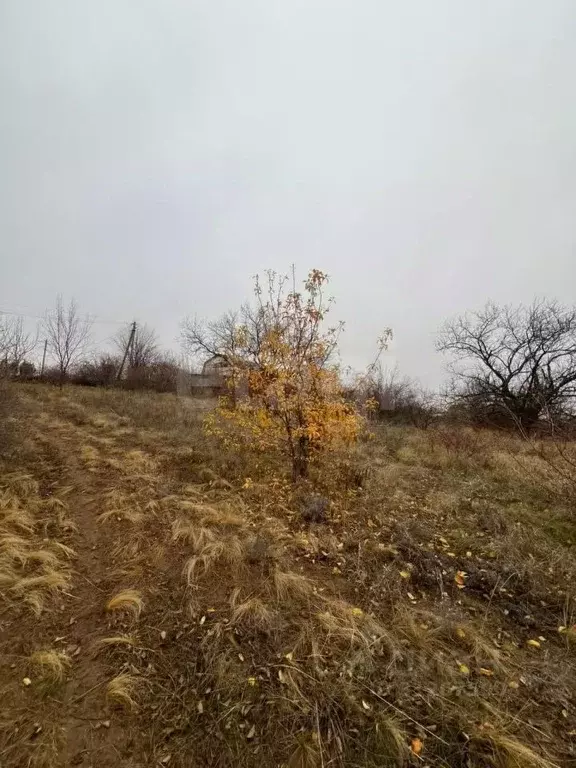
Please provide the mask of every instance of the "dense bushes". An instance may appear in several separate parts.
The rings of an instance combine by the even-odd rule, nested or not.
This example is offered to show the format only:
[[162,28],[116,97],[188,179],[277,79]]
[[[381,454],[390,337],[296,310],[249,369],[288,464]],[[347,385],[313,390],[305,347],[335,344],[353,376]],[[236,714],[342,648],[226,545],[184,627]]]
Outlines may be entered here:
[[118,358],[108,355],[104,355],[93,361],[86,360],[81,362],[73,372],[70,378],[71,383],[87,386],[110,386],[115,382],[119,368],[120,362]]

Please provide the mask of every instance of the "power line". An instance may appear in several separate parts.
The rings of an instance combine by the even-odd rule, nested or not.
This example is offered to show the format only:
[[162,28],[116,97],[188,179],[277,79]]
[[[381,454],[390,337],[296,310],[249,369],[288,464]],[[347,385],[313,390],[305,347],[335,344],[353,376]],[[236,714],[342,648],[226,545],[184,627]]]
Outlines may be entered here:
[[[85,319],[93,323],[99,324],[128,325],[130,321],[124,320],[123,321],[103,318],[97,315],[85,314]],[[0,310],[0,315],[8,315],[41,320],[45,319],[45,316],[41,316],[24,312],[20,312],[11,310]],[[56,310],[47,310],[48,314]]]
[[0,315],[11,315],[20,317],[24,317],[38,319],[42,320],[44,318],[41,316],[35,315],[7,310],[0,310]]

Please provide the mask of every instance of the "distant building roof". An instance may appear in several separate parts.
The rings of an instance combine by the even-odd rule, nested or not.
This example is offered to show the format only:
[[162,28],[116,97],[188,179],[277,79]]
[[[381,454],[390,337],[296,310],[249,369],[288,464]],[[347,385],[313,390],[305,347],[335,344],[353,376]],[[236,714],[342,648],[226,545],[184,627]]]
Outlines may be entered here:
[[229,362],[225,355],[215,355],[210,358],[204,362],[202,370],[202,374],[208,374],[211,372],[226,368],[229,366]]

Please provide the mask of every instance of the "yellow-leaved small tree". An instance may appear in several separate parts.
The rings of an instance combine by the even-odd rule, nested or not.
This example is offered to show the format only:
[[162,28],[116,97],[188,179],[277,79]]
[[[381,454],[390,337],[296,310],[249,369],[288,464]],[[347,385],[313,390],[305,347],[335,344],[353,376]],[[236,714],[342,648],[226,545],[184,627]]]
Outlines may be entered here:
[[296,290],[295,280],[267,271],[264,280],[255,277],[255,304],[244,306],[237,315],[229,315],[213,324],[203,325],[195,321],[184,324],[184,335],[190,350],[200,350],[225,357],[228,365],[230,393],[207,421],[208,430],[237,445],[248,444],[258,449],[279,452],[289,459],[294,480],[307,476],[311,460],[337,444],[349,443],[357,439],[363,424],[362,418],[354,406],[344,398],[338,367],[333,360],[342,324],[327,326],[325,320],[333,300],[325,298],[324,291],[328,278],[324,272],[315,269],[310,272],[301,292]]

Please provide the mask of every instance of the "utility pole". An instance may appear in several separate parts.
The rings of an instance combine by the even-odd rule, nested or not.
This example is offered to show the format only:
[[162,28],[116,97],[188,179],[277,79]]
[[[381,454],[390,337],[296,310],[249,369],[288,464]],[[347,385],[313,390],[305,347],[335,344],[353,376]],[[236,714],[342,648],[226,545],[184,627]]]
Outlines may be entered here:
[[136,331],[136,322],[134,321],[131,329],[129,338],[126,347],[124,354],[116,379],[118,381],[120,381],[128,354],[133,344]]
[[43,353],[40,377],[42,379],[44,375],[45,365],[46,356],[47,352],[47,347],[48,341],[49,340],[45,339]]

